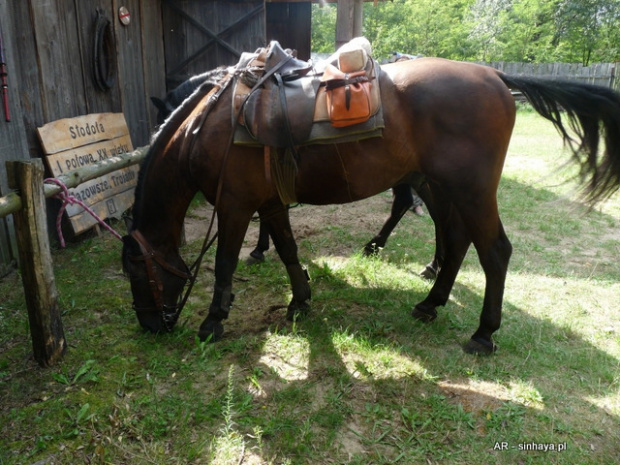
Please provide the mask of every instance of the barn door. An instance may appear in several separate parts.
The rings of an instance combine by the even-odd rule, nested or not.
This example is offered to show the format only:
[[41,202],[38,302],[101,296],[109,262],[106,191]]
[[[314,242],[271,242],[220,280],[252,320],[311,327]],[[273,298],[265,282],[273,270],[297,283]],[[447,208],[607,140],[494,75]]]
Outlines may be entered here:
[[214,0],[210,1],[198,0],[163,0],[163,15],[167,86],[171,89],[191,76],[213,69],[221,65],[232,65],[237,62],[242,52],[252,51],[265,45],[265,9],[263,0],[230,0],[224,1]]

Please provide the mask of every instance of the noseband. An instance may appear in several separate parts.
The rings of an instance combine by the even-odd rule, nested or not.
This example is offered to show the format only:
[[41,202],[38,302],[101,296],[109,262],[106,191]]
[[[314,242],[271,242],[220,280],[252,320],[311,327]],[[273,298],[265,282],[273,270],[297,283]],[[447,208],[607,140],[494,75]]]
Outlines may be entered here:
[[184,288],[188,282],[193,283],[195,277],[190,274],[189,269],[186,271],[182,271],[167,263],[162,255],[153,249],[144,237],[138,230],[134,230],[130,234],[136,241],[139,244],[142,255],[129,257],[130,261],[139,262],[144,261],[148,279],[156,307],[138,307],[133,302],[133,309],[137,312],[158,312],[165,327],[166,331],[170,332],[178,319],[181,311],[189,295],[191,284],[185,294],[182,291],[175,306],[169,306],[164,303],[163,288],[163,282],[160,277],[159,268],[185,280]]

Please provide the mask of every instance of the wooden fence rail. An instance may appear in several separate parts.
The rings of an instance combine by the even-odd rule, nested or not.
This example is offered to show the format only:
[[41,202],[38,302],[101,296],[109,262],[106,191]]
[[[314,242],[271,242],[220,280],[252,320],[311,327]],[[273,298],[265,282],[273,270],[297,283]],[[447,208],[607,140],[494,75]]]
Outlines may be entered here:
[[[61,181],[69,188],[76,187],[85,182],[117,170],[126,167],[136,164],[143,160],[149,147],[145,146],[133,151],[104,160],[96,164],[87,166],[67,173],[56,178]],[[18,193],[12,192],[5,196],[0,198],[0,219],[18,211],[22,208],[22,199]],[[61,189],[59,186],[45,183],[43,187],[46,199],[60,193]]]
[[620,62],[612,63],[595,63],[589,66],[584,66],[578,63],[534,63],[512,62],[499,62],[483,63],[511,75],[520,75],[531,76],[546,79],[559,79],[577,81],[582,83],[593,84],[620,90],[620,79],[618,76]]
[[[12,193],[0,199],[0,218],[10,214],[14,215],[22,279],[26,299],[35,360],[42,366],[51,366],[61,359],[67,348],[58,303],[58,297],[53,270],[45,206],[45,198],[58,194],[61,190],[60,186],[43,183],[43,164],[41,158],[25,161],[10,161],[6,162],[8,178],[11,188],[16,189],[18,193]],[[76,187],[86,181],[140,162],[146,155],[148,147],[143,147],[134,151],[113,157],[58,177],[68,188]]]

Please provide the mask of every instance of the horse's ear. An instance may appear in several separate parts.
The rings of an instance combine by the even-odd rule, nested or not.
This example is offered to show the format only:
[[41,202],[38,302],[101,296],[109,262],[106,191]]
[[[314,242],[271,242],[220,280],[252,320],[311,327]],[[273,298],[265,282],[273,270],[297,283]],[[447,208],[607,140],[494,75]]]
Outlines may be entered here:
[[123,218],[126,228],[126,229],[128,232],[132,230],[133,222],[133,218],[129,212],[126,212],[126,213],[122,215],[122,220]]
[[164,112],[168,112],[167,108],[166,103],[162,100],[156,97],[150,97],[151,101],[159,111]]

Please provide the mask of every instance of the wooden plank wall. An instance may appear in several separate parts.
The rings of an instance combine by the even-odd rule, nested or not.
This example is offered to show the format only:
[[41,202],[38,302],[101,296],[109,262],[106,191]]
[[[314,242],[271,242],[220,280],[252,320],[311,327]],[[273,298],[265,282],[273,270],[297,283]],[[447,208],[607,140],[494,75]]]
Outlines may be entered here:
[[[0,17],[5,45],[12,122],[4,123],[4,115],[0,115],[0,196],[9,193],[5,170],[5,161],[31,158],[41,156],[41,149],[36,136],[36,128],[58,119],[102,112],[120,112],[125,113],[133,144],[139,146],[147,144],[156,120],[156,112],[148,97],[166,95],[161,0],[0,0]],[[111,20],[116,43],[117,71],[116,83],[110,90],[102,91],[95,84],[93,76],[94,29],[98,8]],[[10,217],[0,221],[0,277],[17,255],[11,237],[13,229]],[[118,11],[121,5],[129,9],[132,23],[123,27],[118,18]]]
[[[5,166],[5,160],[21,160],[30,158],[29,148],[26,136],[29,122],[23,118],[21,107],[26,106],[36,116],[37,111],[41,115],[40,108],[33,102],[32,93],[23,94],[19,91],[21,86],[32,86],[34,94],[38,92],[38,80],[35,75],[37,71],[31,69],[27,58],[33,56],[35,48],[31,29],[25,30],[21,26],[29,16],[29,6],[27,2],[16,2],[9,0],[0,0],[0,17],[7,65],[9,102],[11,117],[11,122],[5,122],[3,112],[0,110],[0,196],[5,195],[9,192]],[[16,261],[18,256],[12,215],[4,220],[0,219],[0,277],[10,270]],[[33,130],[32,137],[36,140]]]
[[298,58],[305,60],[309,60],[311,56],[311,13],[312,4],[309,2],[272,2],[266,4],[266,19],[267,41],[276,40],[284,47],[296,50]]
[[[207,2],[200,0],[163,0],[164,35],[166,64],[169,90],[190,77],[218,67],[222,65],[233,65],[238,62],[240,53],[254,50],[265,45],[265,10],[263,0],[214,0]],[[200,26],[208,29],[228,45],[226,47],[214,40]],[[186,60],[200,50],[203,52],[192,61],[184,64]],[[238,22],[251,11],[256,12],[246,21]],[[189,21],[180,12],[186,13],[193,20]]]

